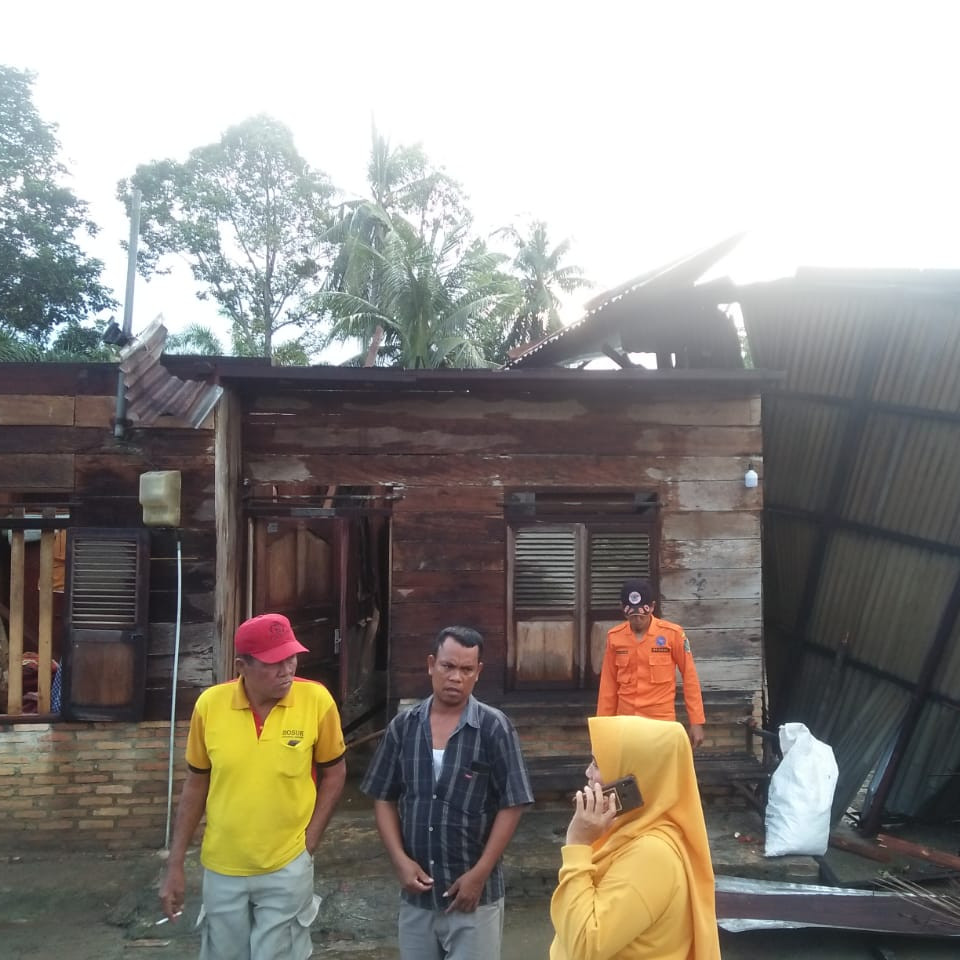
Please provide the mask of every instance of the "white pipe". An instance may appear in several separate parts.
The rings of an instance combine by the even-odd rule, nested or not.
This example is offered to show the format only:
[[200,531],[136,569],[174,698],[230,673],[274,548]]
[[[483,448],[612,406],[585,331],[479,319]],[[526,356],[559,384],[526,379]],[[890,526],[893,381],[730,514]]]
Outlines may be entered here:
[[180,535],[178,530],[176,539],[177,551],[177,592],[175,634],[175,640],[172,673],[172,687],[168,757],[167,802],[164,848],[169,850],[171,829],[175,738],[178,668],[180,641],[182,590],[182,556]]

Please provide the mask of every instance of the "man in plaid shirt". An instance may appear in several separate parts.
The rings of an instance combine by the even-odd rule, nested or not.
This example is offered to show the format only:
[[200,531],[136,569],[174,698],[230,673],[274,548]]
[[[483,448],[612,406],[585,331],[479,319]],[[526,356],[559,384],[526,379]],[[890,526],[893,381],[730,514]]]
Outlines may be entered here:
[[482,667],[482,636],[471,628],[456,626],[441,630],[426,661],[434,694],[417,706],[394,717],[362,782],[361,791],[373,797],[377,828],[402,886],[398,928],[401,960],[466,960],[479,957],[499,960],[502,935],[504,894],[501,856],[514,833],[525,806],[534,800],[515,729],[503,713],[471,696]]

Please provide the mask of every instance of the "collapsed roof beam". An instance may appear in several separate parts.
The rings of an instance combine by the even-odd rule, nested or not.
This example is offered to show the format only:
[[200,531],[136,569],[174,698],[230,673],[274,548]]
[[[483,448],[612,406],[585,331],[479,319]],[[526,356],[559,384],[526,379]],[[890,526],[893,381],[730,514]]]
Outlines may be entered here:
[[636,364],[625,354],[619,352],[609,344],[605,342],[601,345],[601,352],[622,368],[633,368],[637,367],[644,369],[641,365]]

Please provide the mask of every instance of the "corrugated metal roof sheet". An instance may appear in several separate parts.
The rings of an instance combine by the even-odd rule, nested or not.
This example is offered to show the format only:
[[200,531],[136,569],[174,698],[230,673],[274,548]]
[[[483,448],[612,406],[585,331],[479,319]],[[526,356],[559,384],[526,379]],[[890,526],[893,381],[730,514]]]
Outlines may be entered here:
[[132,420],[145,425],[154,424],[162,417],[173,417],[185,421],[194,427],[199,427],[214,408],[222,393],[221,386],[200,380],[183,380],[169,372],[160,362],[168,331],[158,316],[142,333],[121,351],[120,366],[123,375],[128,417]]
[[815,654],[804,658],[796,689],[799,694],[786,719],[806,722],[813,734],[831,745],[838,763],[838,776],[833,805],[833,820],[838,820],[854,799],[868,776],[893,739],[907,709],[908,694],[893,683],[882,681],[863,672],[846,668],[837,657]]
[[[765,498],[778,503],[787,503],[808,510],[822,510],[828,506],[829,488],[823,481],[831,464],[835,462],[843,443],[846,420],[841,409],[824,404],[808,403],[801,404],[790,398],[775,393],[766,395],[763,400],[762,421],[771,419],[781,426],[777,431],[767,431],[764,448],[765,460],[773,460],[777,466],[773,473],[767,472],[765,476]],[[794,442],[797,436],[807,439],[803,446]]]
[[839,531],[830,538],[823,561],[823,568],[809,624],[809,635],[817,643],[834,650],[844,637],[848,637],[848,656],[881,671],[894,675],[909,684],[916,682],[922,659],[923,646],[934,634],[960,569],[960,560],[895,543],[879,543],[875,537]]
[[[768,656],[775,713],[782,719],[802,719],[833,745],[841,769],[837,814],[872,769],[883,775],[894,743],[908,744],[885,799],[888,809],[913,815],[932,809],[943,797],[942,785],[960,770],[960,679],[960,629],[957,600],[960,572],[960,274],[943,274],[806,272],[795,279],[741,288],[740,303],[754,363],[764,368],[785,370],[782,389],[764,397],[765,505],[764,531],[767,639],[779,647]],[[907,726],[914,696],[925,697],[916,727]],[[928,689],[916,689],[925,670],[933,673]]]
[[887,802],[887,809],[893,813],[917,816],[934,820],[951,820],[956,818],[960,804],[956,801],[960,794],[960,740],[956,735],[956,710],[943,704],[929,703],[924,710],[908,753]]

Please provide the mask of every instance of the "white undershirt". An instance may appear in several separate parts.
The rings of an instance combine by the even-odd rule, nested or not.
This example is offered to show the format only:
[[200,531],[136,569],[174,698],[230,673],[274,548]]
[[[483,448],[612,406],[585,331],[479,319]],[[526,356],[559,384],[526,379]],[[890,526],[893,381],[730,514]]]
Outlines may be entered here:
[[433,757],[433,763],[435,778],[435,780],[439,780],[442,770],[444,753],[444,749],[432,749]]

